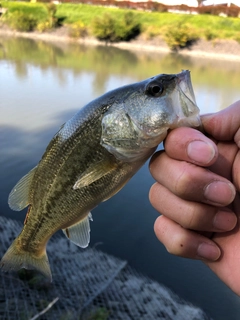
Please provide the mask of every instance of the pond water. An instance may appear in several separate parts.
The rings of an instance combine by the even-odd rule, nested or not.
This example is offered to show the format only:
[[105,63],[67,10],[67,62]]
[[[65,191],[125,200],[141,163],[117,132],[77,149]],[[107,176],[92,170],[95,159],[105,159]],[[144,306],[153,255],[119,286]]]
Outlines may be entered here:
[[[17,181],[33,167],[37,164],[48,143],[61,124],[67,120],[89,101],[109,90],[129,83],[139,81],[159,73],[176,73],[184,69],[191,70],[193,85],[197,101],[202,113],[213,112],[224,108],[239,98],[240,76],[240,67],[239,63],[171,55],[166,55],[150,52],[132,52],[112,47],[56,43],[49,43],[18,38],[0,38],[0,151],[0,214],[23,221],[26,211],[16,212],[10,210],[7,203],[8,194]],[[100,205],[93,211],[93,221],[91,225],[91,246],[98,245],[98,248],[128,261],[131,266],[164,284],[188,301],[201,307],[216,320],[235,320],[240,318],[240,300],[205,266],[200,262],[171,256],[157,240],[153,231],[153,225],[158,214],[151,206],[148,199],[149,189],[153,182],[146,164],[117,196]]]

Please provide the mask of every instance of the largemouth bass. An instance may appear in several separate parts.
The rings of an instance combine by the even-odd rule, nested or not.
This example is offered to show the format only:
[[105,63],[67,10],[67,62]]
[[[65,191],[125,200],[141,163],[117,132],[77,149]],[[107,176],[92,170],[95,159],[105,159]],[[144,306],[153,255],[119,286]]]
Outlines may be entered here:
[[16,271],[21,268],[36,269],[51,280],[51,272],[46,251],[47,242],[56,231],[62,229],[67,238],[80,247],[87,247],[90,240],[90,230],[91,210],[101,202],[108,199],[118,192],[154,152],[159,143],[166,137],[168,130],[181,126],[187,126],[196,127],[200,126],[199,110],[196,104],[190,77],[190,72],[185,70],[178,74],[162,74],[143,81],[116,89],[105,94],[86,105],[72,118],[63,125],[50,142],[39,164],[18,182],[9,195],[9,205],[14,210],[19,211],[28,206],[28,210],[22,231],[12,244],[1,260],[0,267],[5,271],[12,270]]

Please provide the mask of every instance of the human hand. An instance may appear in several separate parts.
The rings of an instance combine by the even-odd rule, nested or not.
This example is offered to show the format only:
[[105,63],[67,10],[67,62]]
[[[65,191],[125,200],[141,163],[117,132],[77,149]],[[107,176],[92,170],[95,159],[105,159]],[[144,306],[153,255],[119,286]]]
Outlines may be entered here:
[[206,115],[201,117],[206,135],[192,128],[178,128],[170,132],[165,141],[165,151],[160,151],[153,156],[150,163],[150,171],[157,182],[152,187],[149,194],[151,204],[162,214],[155,222],[154,229],[158,238],[165,246],[170,253],[192,259],[201,259],[236,293],[240,296],[240,225],[239,221],[240,217],[240,128],[240,100],[226,109],[214,114]]

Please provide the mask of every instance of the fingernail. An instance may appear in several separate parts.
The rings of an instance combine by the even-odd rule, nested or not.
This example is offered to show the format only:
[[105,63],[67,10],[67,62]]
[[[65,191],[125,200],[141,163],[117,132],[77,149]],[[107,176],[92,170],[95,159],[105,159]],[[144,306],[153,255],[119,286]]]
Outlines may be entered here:
[[216,152],[215,151],[214,147],[209,143],[200,140],[197,140],[190,142],[187,148],[187,153],[189,157],[189,158],[196,162],[201,163],[205,165],[209,163],[214,157]]
[[197,253],[198,257],[199,257],[206,260],[215,261],[220,257],[221,253],[220,249],[215,245],[213,244],[206,243],[202,243],[198,246]]
[[232,212],[222,211],[220,211],[216,213],[216,214],[213,221],[213,227],[216,229],[224,231],[229,231],[233,229],[236,225],[237,221],[237,219],[236,215]]
[[215,204],[220,205],[227,205],[231,203],[234,199],[235,197],[236,191],[234,187],[231,183],[220,181],[215,181],[206,186],[204,193],[205,198]]

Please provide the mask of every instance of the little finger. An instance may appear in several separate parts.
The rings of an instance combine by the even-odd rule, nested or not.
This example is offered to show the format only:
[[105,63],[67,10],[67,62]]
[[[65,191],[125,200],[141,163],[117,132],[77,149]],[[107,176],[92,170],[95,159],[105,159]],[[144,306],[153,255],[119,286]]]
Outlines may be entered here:
[[200,234],[181,227],[180,225],[164,216],[159,216],[155,222],[154,226],[154,230],[157,237],[163,244],[166,248],[169,253],[179,256],[187,258],[205,260],[210,261],[214,261],[218,260],[221,255],[220,248],[216,244],[216,243]]

